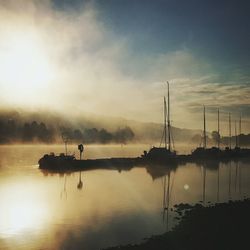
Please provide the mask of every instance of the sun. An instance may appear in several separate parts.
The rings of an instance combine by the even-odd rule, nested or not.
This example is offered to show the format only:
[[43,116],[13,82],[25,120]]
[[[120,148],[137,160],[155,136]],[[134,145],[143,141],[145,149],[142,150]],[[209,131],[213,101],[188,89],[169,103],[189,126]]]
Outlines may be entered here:
[[33,94],[38,92],[49,84],[53,78],[53,70],[51,65],[51,61],[49,55],[48,50],[46,50],[46,44],[44,44],[40,38],[36,33],[28,32],[13,32],[10,35],[5,37],[3,42],[0,42],[0,82],[1,86],[5,89],[6,94],[10,94],[15,97],[15,94]]

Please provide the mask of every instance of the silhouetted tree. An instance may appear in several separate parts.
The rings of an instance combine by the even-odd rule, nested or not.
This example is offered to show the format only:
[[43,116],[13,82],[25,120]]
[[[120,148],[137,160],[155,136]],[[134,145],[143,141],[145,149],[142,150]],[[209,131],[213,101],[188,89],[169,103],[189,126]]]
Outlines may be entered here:
[[107,143],[111,142],[113,138],[112,134],[108,132],[104,129],[101,129],[99,133],[99,139],[101,143]]
[[0,120],[0,143],[6,143],[8,142],[8,138],[6,134],[6,126],[4,121],[2,120]]
[[5,130],[6,136],[6,138],[7,136],[9,140],[13,141],[17,136],[17,128],[15,120],[11,119],[10,118],[7,122],[6,131]]
[[220,139],[220,135],[219,135],[218,131],[212,131],[211,136],[212,136],[212,140],[216,143],[218,143],[219,139]]
[[84,136],[83,134],[84,140],[84,142],[89,143],[98,142],[98,130],[96,128],[92,128],[90,129],[85,129],[84,132]]
[[79,129],[75,129],[71,127],[58,127],[60,128],[47,127],[44,122],[40,122],[40,123],[35,120],[31,122],[26,122],[24,123],[18,122],[14,119],[10,118],[8,117],[0,117],[0,143],[19,142],[23,142],[27,143],[34,142],[41,142],[50,143],[55,141],[55,139],[61,138],[62,133],[67,137],[68,141],[74,142],[93,143],[108,143],[112,142],[123,143],[133,140],[134,136],[134,133],[130,127],[127,127],[120,129],[113,133],[108,132],[107,130],[103,128],[100,131],[96,128],[89,128],[82,131]]
[[44,142],[52,142],[53,140],[53,131],[52,129],[48,129],[44,123],[42,121],[38,126],[37,137],[38,135],[38,140]]
[[72,139],[76,142],[82,142],[83,140],[83,136],[82,132],[78,129],[77,129],[73,131],[73,138]]
[[28,142],[32,141],[32,132],[30,126],[30,124],[29,123],[25,123],[22,130],[22,138],[24,142]]
[[134,137],[134,133],[130,127],[126,127],[122,129],[118,129],[115,134],[115,141],[121,143],[126,143],[127,141],[131,141]]

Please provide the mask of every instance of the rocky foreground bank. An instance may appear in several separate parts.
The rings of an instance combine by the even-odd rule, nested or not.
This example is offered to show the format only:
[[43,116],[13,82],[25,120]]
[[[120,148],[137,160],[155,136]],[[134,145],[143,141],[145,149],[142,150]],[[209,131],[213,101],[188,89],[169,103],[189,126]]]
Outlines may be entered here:
[[226,203],[215,204],[208,207],[204,207],[199,204],[192,206],[183,204],[176,206],[176,210],[179,215],[182,214],[182,218],[179,223],[179,224],[174,227],[173,230],[162,235],[157,236],[153,236],[140,244],[121,246],[107,248],[106,250],[159,250],[163,249],[178,250],[202,250],[200,249],[209,250],[216,249],[220,250],[237,249],[250,249],[250,199],[244,199],[246,200]]

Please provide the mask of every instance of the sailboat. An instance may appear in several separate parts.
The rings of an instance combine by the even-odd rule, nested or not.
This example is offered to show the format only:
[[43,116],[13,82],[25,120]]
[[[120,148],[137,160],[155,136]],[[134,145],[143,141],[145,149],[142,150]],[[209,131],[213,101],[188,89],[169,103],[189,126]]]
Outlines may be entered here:
[[[237,131],[237,125],[235,120],[235,146],[233,149],[231,145],[232,138],[231,133],[231,115],[229,112],[229,147],[226,147],[223,151],[220,147],[220,135],[219,114],[219,109],[218,112],[218,142],[217,147],[215,147],[207,148],[207,144],[206,125],[206,110],[204,105],[203,114],[204,118],[203,141],[203,146],[201,147],[197,147],[194,151],[193,150],[191,155],[193,159],[206,159],[210,160],[227,159],[234,158],[249,157],[250,153],[250,149],[246,148],[241,148],[239,145],[239,141]],[[241,132],[241,116],[240,119],[239,126],[240,134]]]
[[198,147],[193,151],[191,155],[196,158],[207,158],[211,159],[211,157],[215,159],[221,156],[220,143],[220,135],[219,116],[219,109],[218,112],[218,147],[215,147],[207,148],[207,142],[206,123],[206,109],[204,105],[203,110],[203,120],[204,124],[203,133],[203,147]]
[[168,93],[167,98],[168,106],[166,103],[166,98],[164,95],[164,128],[163,132],[164,140],[164,146],[162,147],[153,147],[148,151],[150,152],[144,151],[144,153],[143,158],[150,161],[161,162],[166,162],[170,160],[176,159],[176,152],[172,149],[171,132],[170,113],[170,103],[169,82],[167,82],[167,87]]

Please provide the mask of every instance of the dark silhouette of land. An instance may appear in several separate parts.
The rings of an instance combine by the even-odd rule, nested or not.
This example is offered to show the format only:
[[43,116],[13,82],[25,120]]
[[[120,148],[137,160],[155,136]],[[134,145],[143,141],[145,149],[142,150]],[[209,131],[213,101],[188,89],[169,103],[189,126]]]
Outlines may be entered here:
[[[152,123],[146,123],[128,120],[122,118],[100,117],[93,116],[89,117],[81,115],[81,118],[70,119],[63,115],[46,112],[36,112],[34,113],[26,111],[19,112],[12,110],[0,110],[0,144],[23,143],[62,143],[61,136],[62,133],[67,134],[71,143],[85,143],[83,144],[100,143],[104,144],[111,143],[127,143],[131,142],[150,143],[158,142],[162,134],[162,124]],[[195,147],[201,143],[202,139],[201,130],[182,129],[174,127],[170,127],[176,143],[192,143]],[[208,146],[213,146],[217,145],[217,138],[216,131],[207,134],[207,140]],[[241,146],[245,146],[250,145],[250,134],[240,134],[238,137]],[[225,136],[226,137],[220,137],[221,147],[228,146],[229,137]],[[232,146],[236,140],[235,136],[231,136]]]
[[53,143],[58,142],[61,133],[62,134],[66,135],[69,141],[73,143],[84,142],[85,144],[92,143],[100,143],[104,144],[109,143],[126,143],[132,141],[134,137],[134,133],[130,127],[126,126],[127,127],[117,129],[116,131],[112,133],[103,128],[99,130],[96,128],[87,128],[83,130],[67,127],[61,127],[58,129],[51,127],[47,126],[44,122],[40,122],[35,121],[22,123],[21,124],[12,119],[4,120],[0,118],[0,144],[5,144],[18,142],[21,143],[30,143],[34,142],[43,143]]
[[115,249],[124,250],[161,250],[165,249],[178,250],[199,250],[201,249],[206,250],[219,249],[217,250],[226,249],[249,249],[249,243],[250,205],[250,199],[218,204],[207,207],[203,207],[200,203],[193,206],[186,204],[182,204],[176,206],[176,210],[179,215],[184,214],[181,220],[177,226],[175,226],[173,230],[162,235],[152,237],[139,244],[107,248],[106,250],[117,250]]
[[[91,143],[124,143],[132,141],[152,144],[156,141],[158,142],[162,134],[162,124],[147,122],[149,123],[124,119],[124,118],[95,115],[82,114],[73,118],[72,119],[71,114],[64,114],[54,113],[47,111],[40,111],[34,112],[23,110],[18,111],[14,110],[0,110],[0,144],[17,143],[28,143],[35,142],[56,143],[61,143],[61,135],[62,131],[67,131],[76,142]],[[176,142],[185,142],[190,141],[195,134],[200,133],[199,130],[182,129],[174,127],[172,127],[173,134]],[[31,134],[23,135],[24,123],[27,130],[33,122],[35,122],[39,125],[44,124],[47,130],[47,134],[39,137],[35,131],[33,130]],[[82,137],[84,137],[84,141],[80,141]]]
[[[231,139],[232,145],[235,145],[236,139],[240,141],[240,145],[242,146],[246,146],[250,145],[250,134],[241,134],[236,136],[231,136]],[[207,135],[207,141],[208,145],[213,146],[217,144],[218,142],[218,136],[217,131],[212,131],[211,136],[212,137],[208,137]],[[201,144],[202,138],[203,137],[199,134],[195,134],[191,139],[191,142],[198,145]],[[220,142],[221,146],[225,146],[229,145],[230,138],[228,137],[230,136],[221,136],[220,138]]]

